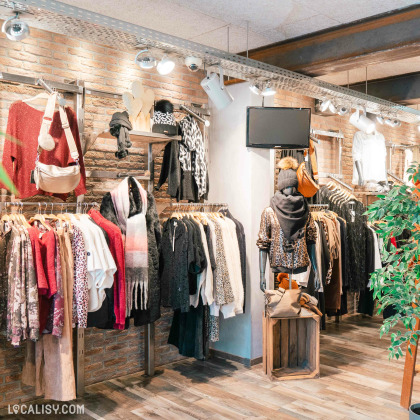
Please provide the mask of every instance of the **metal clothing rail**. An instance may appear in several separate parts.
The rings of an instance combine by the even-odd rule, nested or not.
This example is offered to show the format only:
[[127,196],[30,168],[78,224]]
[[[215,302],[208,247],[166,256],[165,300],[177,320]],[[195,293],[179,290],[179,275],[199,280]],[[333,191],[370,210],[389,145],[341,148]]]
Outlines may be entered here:
[[328,174],[327,177],[333,180],[346,188],[352,192],[354,192],[354,190],[351,186],[337,178],[336,176],[332,174]]
[[338,132],[332,131],[328,131],[315,129],[311,129],[311,134],[320,135],[320,136],[336,138],[342,139],[344,138],[344,134],[343,134],[340,129]]
[[201,117],[195,112],[184,105],[181,104],[179,107],[182,110],[186,111],[186,112],[194,117],[201,122],[206,126],[208,126],[210,125],[209,121]]
[[56,206],[63,208],[64,207],[74,206],[78,207],[85,206],[89,207],[90,206],[95,207],[100,205],[96,202],[92,202],[88,203],[84,202],[83,203],[79,202],[62,202],[64,203],[56,202],[32,202],[10,201],[0,202],[0,209],[15,206],[19,207],[28,206],[37,206],[42,209],[42,206],[45,206],[44,210],[47,210],[50,205],[52,210]]
[[405,185],[406,183],[405,181],[396,175],[391,172],[392,171],[387,171],[388,176],[392,177],[393,179],[402,184]]
[[216,207],[227,208],[229,204],[225,203],[171,203],[169,207],[166,208],[180,208],[180,209],[184,207]]
[[[59,82],[37,77],[30,77],[12,73],[4,72],[0,72],[0,81],[12,83],[31,85],[35,87],[43,87],[51,93],[52,93],[53,89],[60,92],[79,94],[88,94],[94,96],[104,97],[116,99],[122,99],[122,94],[115,93],[106,91],[86,88],[77,84]],[[208,108],[203,108],[196,106],[192,103],[188,105],[188,109],[194,113],[206,116],[210,116],[210,112]],[[174,108],[179,110],[185,105],[175,103]]]

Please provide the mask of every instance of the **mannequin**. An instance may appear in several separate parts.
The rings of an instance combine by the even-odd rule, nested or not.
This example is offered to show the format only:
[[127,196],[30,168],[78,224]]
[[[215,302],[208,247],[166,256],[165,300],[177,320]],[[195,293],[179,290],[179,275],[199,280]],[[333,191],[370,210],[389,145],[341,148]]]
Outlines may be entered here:
[[[262,292],[265,292],[266,288],[266,284],[265,273],[268,254],[267,250],[260,249],[259,254],[260,279],[260,288]],[[296,193],[297,191],[296,187],[285,187],[281,192],[286,195],[292,195]],[[273,272],[277,272],[274,269]]]

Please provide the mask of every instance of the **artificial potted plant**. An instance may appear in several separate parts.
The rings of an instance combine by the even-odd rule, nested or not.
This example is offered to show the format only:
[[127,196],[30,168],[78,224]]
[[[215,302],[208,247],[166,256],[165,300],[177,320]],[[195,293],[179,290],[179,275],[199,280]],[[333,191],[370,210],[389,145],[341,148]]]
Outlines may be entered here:
[[[412,353],[412,346],[416,346],[420,331],[416,329],[416,322],[420,315],[420,245],[420,164],[414,164],[408,169],[409,179],[415,186],[395,186],[385,195],[378,195],[379,199],[369,206],[367,212],[369,221],[377,226],[377,232],[384,244],[382,254],[383,268],[376,270],[371,276],[371,290],[373,290],[373,297],[378,300],[378,314],[382,313],[387,308],[391,309],[391,315],[384,320],[380,330],[380,336],[391,333],[391,344],[389,348],[389,357],[398,359],[403,356],[403,346],[408,346],[408,352]],[[410,408],[410,419],[420,418],[420,404],[413,404]]]

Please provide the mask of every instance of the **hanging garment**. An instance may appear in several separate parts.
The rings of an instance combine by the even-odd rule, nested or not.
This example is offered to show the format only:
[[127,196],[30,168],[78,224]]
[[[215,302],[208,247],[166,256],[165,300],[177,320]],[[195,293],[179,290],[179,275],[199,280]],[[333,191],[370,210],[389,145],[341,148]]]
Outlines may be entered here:
[[230,211],[228,210],[222,212],[235,223],[240,255],[241,267],[242,282],[244,293],[243,313],[245,312],[246,298],[246,240],[244,228],[241,222],[234,218]]
[[[144,310],[135,308],[134,301],[131,305],[133,308],[130,313],[127,308],[126,316],[134,318],[134,325],[139,326],[154,322],[160,318],[160,283],[158,274],[159,272],[159,250],[161,238],[161,232],[159,220],[153,195],[147,192],[147,202],[146,221],[147,233],[148,255],[148,308]],[[130,204],[129,213],[129,218],[141,212],[142,208],[142,201],[138,184],[134,178],[130,177],[128,179],[129,200]],[[106,193],[102,201],[100,212],[103,216],[123,230],[124,226],[120,226],[110,193]],[[139,290],[136,297],[137,302],[140,303],[141,299]],[[129,324],[126,318],[126,326]]]
[[44,398],[60,401],[69,401],[76,398],[72,345],[72,332],[71,325],[72,315],[73,271],[73,259],[71,249],[71,242],[67,232],[58,229],[57,233],[59,241],[59,252],[57,260],[63,269],[62,274],[64,309],[64,317],[63,330],[61,338],[56,337],[52,335],[44,335],[40,341],[40,349],[36,343],[36,351],[43,362],[41,365],[42,373],[40,374],[41,382],[38,386],[38,395],[44,394]]
[[85,242],[87,261],[88,287],[89,292],[88,307],[88,312],[94,312],[100,309],[106,297],[106,289],[112,287],[114,280],[114,274],[116,270],[116,266],[105,239],[103,233],[99,227],[89,220],[88,215],[80,215],[79,220],[72,214],[71,219],[72,224],[81,230]]
[[168,219],[165,223],[163,227],[161,251],[161,266],[160,264],[161,274],[160,280],[162,291],[162,305],[183,312],[188,312],[190,304],[189,299],[188,259],[188,232],[187,227],[183,221],[175,219]]
[[179,146],[180,152],[179,158],[181,163],[181,166],[184,171],[192,171],[198,190],[198,198],[200,198],[206,194],[207,190],[207,166],[205,158],[205,149],[202,134],[195,119],[189,115],[179,122],[182,134],[182,141]]
[[[140,212],[130,217],[130,196],[129,191],[128,178],[125,178],[115,189],[111,191],[111,197],[119,225],[125,237],[126,272],[127,292],[127,309],[130,313],[134,304],[135,309],[145,310],[148,305],[148,254],[147,231],[146,221],[147,201],[147,193],[140,184],[133,178],[137,185],[141,201],[141,208]],[[138,290],[140,294],[140,301],[137,300]]]
[[367,134],[358,130],[353,137],[353,147],[352,151],[354,164],[353,167],[353,184],[357,185],[359,182],[359,178],[355,162],[360,162],[363,180],[365,183],[370,182],[378,183],[378,182],[387,180],[386,163],[386,155],[387,155],[384,135],[378,132],[371,134]]
[[84,238],[81,230],[77,226],[73,226],[72,249],[74,264],[73,308],[73,327],[77,325],[80,328],[87,328],[88,308],[89,293],[88,286],[87,255]]
[[[52,195],[66,201],[68,194],[52,194],[37,189],[35,184],[31,183],[31,173],[34,169],[37,156],[38,138],[40,132],[43,112],[36,109],[21,101],[17,101],[10,106],[2,162],[5,170],[19,191],[19,198],[23,199],[40,194],[45,195]],[[58,110],[54,114],[49,133],[54,138],[55,148],[51,151],[42,150],[39,161],[42,163],[65,167],[76,162],[71,157]],[[86,178],[77,122],[77,116],[71,108],[67,107],[65,109],[69,123],[76,145],[79,156],[79,160],[81,177],[79,185],[75,189],[76,196],[86,194],[85,182]]]
[[4,331],[6,329],[7,321],[8,289],[8,275],[7,254],[12,233],[10,229],[6,232],[3,232],[0,236],[0,331]]
[[99,226],[105,230],[110,240],[109,247],[112,255],[116,264],[117,270],[114,275],[114,285],[113,289],[114,297],[114,312],[116,318],[114,328],[117,329],[124,329],[126,313],[126,292],[125,263],[125,258],[123,237],[119,228],[111,222],[106,219],[96,210],[90,210],[88,214]]
[[7,339],[14,347],[18,347],[22,341],[28,339],[37,340],[39,336],[39,325],[38,294],[35,270],[30,239],[28,233],[20,226],[12,226],[11,229],[10,245],[6,257],[6,264],[8,268],[7,319],[6,330]]
[[168,180],[168,187],[166,193],[173,198],[177,198],[177,201],[182,200],[193,200],[194,198],[191,191],[190,197],[184,195],[181,188],[181,169],[179,157],[179,141],[171,141],[165,146],[162,165],[159,180],[155,188],[156,191],[160,190],[163,184]]
[[413,150],[407,148],[404,152],[404,178],[403,176],[404,183],[408,184],[410,183],[409,178],[410,174],[407,171],[413,162],[414,155]]

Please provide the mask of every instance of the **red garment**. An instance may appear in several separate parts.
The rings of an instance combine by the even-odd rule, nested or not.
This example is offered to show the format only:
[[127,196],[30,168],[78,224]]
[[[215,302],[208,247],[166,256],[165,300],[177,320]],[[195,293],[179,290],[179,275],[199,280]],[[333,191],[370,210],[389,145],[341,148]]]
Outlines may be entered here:
[[393,238],[392,236],[391,241],[392,245],[394,245],[397,249],[397,242],[394,236]]
[[52,297],[57,291],[57,285],[55,273],[55,257],[56,249],[55,236],[52,230],[41,234],[38,228],[33,227],[28,229],[31,241],[37,276],[38,287],[43,285],[42,289],[38,289],[39,301],[39,309],[40,331],[42,333],[46,326],[52,303]]
[[95,222],[99,226],[106,231],[109,238],[109,249],[116,264],[117,270],[114,275],[114,310],[116,318],[114,329],[125,329],[126,303],[126,290],[125,267],[125,261],[124,244],[121,231],[116,225],[102,216],[99,211],[91,209],[88,214]]
[[[54,196],[66,200],[68,194],[52,194],[37,189],[35,184],[30,184],[31,172],[34,168],[37,155],[38,139],[44,112],[36,109],[21,101],[17,101],[10,106],[2,162],[5,170],[19,191],[19,198],[27,198],[38,194]],[[58,111],[55,111],[52,124],[49,132],[54,139],[56,146],[52,151],[41,151],[40,162],[63,167],[76,162],[71,158],[69,149]],[[75,191],[76,196],[86,193],[85,183],[86,177],[77,123],[76,113],[71,108],[66,107],[67,116],[79,155],[81,175],[81,180]],[[1,189],[6,187],[0,184]]]

